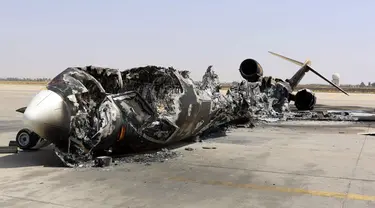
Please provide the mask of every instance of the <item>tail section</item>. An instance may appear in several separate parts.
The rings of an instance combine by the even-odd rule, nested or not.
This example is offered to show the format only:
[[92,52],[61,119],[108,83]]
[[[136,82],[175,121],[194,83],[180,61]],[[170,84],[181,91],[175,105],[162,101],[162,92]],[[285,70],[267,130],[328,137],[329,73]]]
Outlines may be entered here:
[[311,67],[311,61],[309,60],[307,60],[303,63],[299,61],[292,59],[276,53],[269,51],[271,54],[279,57],[283,59],[293,63],[301,67],[288,81],[292,89],[294,89],[299,83],[302,79],[306,73],[306,72],[310,71],[312,72],[327,82],[340,91],[349,96],[350,95],[341,88],[329,80],[319,73],[313,69]]

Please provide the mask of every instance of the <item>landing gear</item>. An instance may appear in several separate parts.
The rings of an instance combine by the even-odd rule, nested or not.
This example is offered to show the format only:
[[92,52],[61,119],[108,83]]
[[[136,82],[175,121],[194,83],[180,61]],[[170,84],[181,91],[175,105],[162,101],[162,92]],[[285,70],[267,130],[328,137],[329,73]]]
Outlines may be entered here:
[[34,148],[32,147],[35,147],[41,139],[36,133],[28,129],[22,129],[17,133],[16,140],[17,146],[21,149],[26,150],[30,150]]

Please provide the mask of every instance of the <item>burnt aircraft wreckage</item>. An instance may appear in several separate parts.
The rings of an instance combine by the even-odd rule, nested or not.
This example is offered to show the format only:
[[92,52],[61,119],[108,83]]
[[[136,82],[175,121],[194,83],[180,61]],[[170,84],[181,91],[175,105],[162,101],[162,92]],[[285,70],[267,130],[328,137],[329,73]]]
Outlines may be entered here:
[[302,89],[293,94],[293,92],[307,72],[311,71],[312,72],[345,94],[349,95],[348,93],[313,69],[311,67],[311,61],[307,60],[303,63],[270,51],[271,55],[272,54],[296,64],[301,67],[290,79],[282,80],[277,78],[267,77],[263,77],[263,70],[260,64],[256,60],[252,59],[247,59],[242,62],[240,66],[240,72],[243,78],[249,82],[256,82],[261,80],[261,88],[268,88],[272,85],[281,85],[279,88],[285,91],[284,97],[289,101],[294,101],[295,106],[299,110],[313,110],[315,106],[316,102],[316,97],[312,91],[308,89]]
[[276,115],[288,110],[288,103],[293,100],[298,109],[307,110],[312,109],[316,101],[314,94],[306,89],[298,91],[294,96],[292,92],[308,70],[314,72],[334,86],[345,93],[342,89],[327,80],[309,66],[310,62],[301,63],[284,57],[283,58],[302,66],[290,80],[274,79],[270,77],[263,77],[263,70],[259,63],[252,59],[246,59],[240,65],[239,72],[246,81],[231,87],[225,95],[219,92],[221,86],[217,75],[210,66],[205,73],[201,82],[196,83],[189,77],[189,71],[179,71],[171,67],[167,68],[154,66],[139,67],[121,71],[114,69],[91,66],[67,68],[50,81],[44,90],[40,91],[27,106],[16,110],[24,114],[25,128],[19,131],[16,140],[19,147],[23,149],[38,149],[54,143],[56,155],[68,166],[73,167],[104,154],[121,154],[160,148],[178,141],[187,140],[216,131],[224,130],[232,125],[249,123],[259,115],[267,117]]

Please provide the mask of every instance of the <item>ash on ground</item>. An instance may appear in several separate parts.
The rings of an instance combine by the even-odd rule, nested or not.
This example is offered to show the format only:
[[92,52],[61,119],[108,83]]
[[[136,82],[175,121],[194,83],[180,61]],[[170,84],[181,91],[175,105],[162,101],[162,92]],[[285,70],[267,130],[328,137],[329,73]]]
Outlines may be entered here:
[[299,112],[291,112],[287,114],[286,115],[286,120],[308,120],[327,121],[358,121],[358,118],[353,116],[350,112],[326,112],[320,111],[322,112],[316,111],[317,112],[311,111],[301,111]]
[[161,163],[167,161],[171,159],[174,159],[182,155],[181,154],[181,153],[164,148],[159,151],[155,152],[147,153],[141,153],[129,156],[114,158],[113,161],[115,164],[128,163],[143,163],[147,164],[152,163]]
[[112,162],[110,166],[104,167],[95,167],[95,165],[94,161],[90,161],[85,163],[81,163],[74,168],[79,169],[88,169],[86,168],[92,169],[90,168],[106,169],[111,168],[116,166],[120,166],[129,163],[135,163],[139,164],[150,165],[153,163],[162,163],[172,159],[175,159],[183,155],[179,152],[178,152],[165,148],[158,151],[146,153],[138,153],[133,155],[121,156],[115,156],[112,158]]

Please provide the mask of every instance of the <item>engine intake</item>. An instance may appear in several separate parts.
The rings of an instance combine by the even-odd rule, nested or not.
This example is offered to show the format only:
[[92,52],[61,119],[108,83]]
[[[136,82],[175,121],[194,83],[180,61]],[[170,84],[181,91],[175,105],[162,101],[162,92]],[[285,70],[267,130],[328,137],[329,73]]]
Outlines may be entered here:
[[252,59],[245,59],[240,65],[239,71],[240,71],[242,77],[249,82],[254,82],[258,81],[261,76],[263,76],[263,70],[261,66],[256,60]]
[[295,105],[298,110],[313,110],[316,103],[316,97],[312,91],[308,89],[302,89],[296,92],[294,103],[295,101]]

